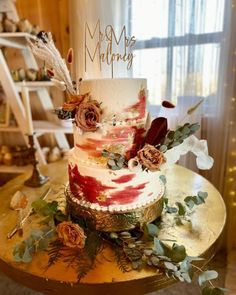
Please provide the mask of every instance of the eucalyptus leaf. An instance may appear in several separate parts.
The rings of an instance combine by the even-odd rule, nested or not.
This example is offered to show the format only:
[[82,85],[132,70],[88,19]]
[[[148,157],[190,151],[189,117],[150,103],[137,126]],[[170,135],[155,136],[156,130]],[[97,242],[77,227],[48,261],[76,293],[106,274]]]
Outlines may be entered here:
[[177,271],[178,269],[176,265],[170,262],[164,262],[165,267],[170,270]]
[[151,223],[146,225],[148,233],[150,236],[155,237],[158,235],[159,231],[159,230],[157,226]]
[[182,273],[180,271],[176,271],[175,273],[174,271],[174,277],[178,279],[180,282],[184,282],[184,278],[182,277]]
[[165,185],[167,181],[165,175],[160,175],[159,178],[163,183]]
[[169,257],[170,257],[172,261],[177,263],[183,261],[186,257],[187,256],[185,247],[183,245],[179,245],[175,243],[174,243],[170,252],[168,256]]
[[204,203],[205,203],[205,199],[200,196],[195,196],[193,199],[193,200],[195,204],[196,205],[200,205]]
[[179,210],[175,207],[166,206],[166,209],[167,213],[171,213],[169,214],[173,213],[177,213],[178,211]]
[[188,196],[184,199],[184,203],[185,202],[187,207],[191,209],[193,208],[195,204],[194,199],[192,196]]
[[189,135],[190,133],[190,128],[189,130],[188,126],[184,126],[182,130],[182,134],[185,135]]
[[164,144],[160,146],[159,151],[163,153],[165,153],[167,150],[168,149],[166,145],[164,145]]
[[176,140],[177,140],[181,137],[182,133],[178,130],[176,130],[174,134],[174,135],[173,139]]
[[200,191],[196,194],[199,195],[197,196],[205,200],[208,196],[208,194],[209,193]]
[[172,140],[174,138],[175,132],[176,131],[169,131],[167,135],[168,138]]
[[216,279],[218,277],[218,273],[216,271],[212,270],[207,270],[209,271],[206,271],[200,274],[198,278],[198,282],[201,287],[205,282],[206,282],[210,280]]
[[192,282],[192,280],[188,272],[183,272],[182,274],[182,278],[183,278],[185,282],[190,283]]
[[193,123],[190,127],[190,129],[192,132],[196,132],[198,129],[199,131],[200,125],[196,123],[194,125]]
[[183,272],[188,272],[191,267],[190,260],[189,262],[188,257],[187,257],[181,262],[180,267],[180,271]]
[[25,251],[22,257],[21,261],[25,263],[30,263],[32,261],[32,257],[30,251],[28,247],[27,248],[26,246]]
[[21,258],[19,253],[17,251],[14,255],[13,253],[13,258],[15,262],[21,262],[22,260],[22,258]]
[[162,255],[165,256],[165,251],[166,247],[158,238],[154,237],[154,249],[153,249],[158,255]]
[[186,209],[182,203],[178,202],[176,202],[176,204],[178,208],[178,215],[183,216],[185,215],[186,211]]
[[101,154],[103,157],[109,157],[109,153],[110,155],[109,151],[108,151],[104,149]]

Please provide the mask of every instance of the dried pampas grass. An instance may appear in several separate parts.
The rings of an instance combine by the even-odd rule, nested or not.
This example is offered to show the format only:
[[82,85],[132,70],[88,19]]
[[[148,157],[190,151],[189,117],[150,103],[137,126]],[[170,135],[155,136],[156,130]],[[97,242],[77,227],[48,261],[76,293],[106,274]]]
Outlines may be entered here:
[[[71,94],[76,94],[76,90],[74,89],[71,77],[65,61],[61,56],[61,55],[56,47],[52,38],[52,35],[49,31],[48,33],[44,32],[40,32],[37,36],[36,41],[32,41],[28,38],[27,40],[35,56],[42,60],[46,63],[48,68],[52,69],[54,74],[53,78],[58,82],[56,86],[60,84],[60,85],[65,85],[65,90]],[[71,56],[72,58],[72,51]]]

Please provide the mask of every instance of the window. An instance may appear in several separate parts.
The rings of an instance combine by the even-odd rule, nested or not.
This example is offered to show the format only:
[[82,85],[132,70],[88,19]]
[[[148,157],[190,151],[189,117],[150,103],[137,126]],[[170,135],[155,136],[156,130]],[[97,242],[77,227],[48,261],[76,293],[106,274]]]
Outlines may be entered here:
[[135,77],[145,77],[148,79],[149,99],[150,103],[154,105],[160,104],[163,99],[171,100],[176,103],[179,97],[188,96],[207,96],[212,95],[217,92],[219,69],[219,65],[224,28],[224,10],[225,0],[137,0],[131,2],[131,33],[137,37],[136,48],[134,52],[135,56],[135,61],[132,75]]

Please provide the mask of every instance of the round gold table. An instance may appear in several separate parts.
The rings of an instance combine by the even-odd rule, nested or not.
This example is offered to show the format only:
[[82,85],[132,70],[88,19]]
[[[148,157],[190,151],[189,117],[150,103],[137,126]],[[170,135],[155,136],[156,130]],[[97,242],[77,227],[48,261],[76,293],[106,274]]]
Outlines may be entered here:
[[[13,179],[0,189],[0,267],[5,273],[16,281],[38,291],[47,294],[66,294],[70,295],[77,294],[100,294],[104,295],[109,294],[143,294],[161,289],[174,282],[161,274],[148,269],[139,272],[135,271],[124,273],[119,269],[109,249],[105,249],[97,258],[96,267],[89,272],[78,284],[76,280],[76,272],[73,268],[69,268],[60,262],[45,270],[47,263],[47,252],[42,252],[36,255],[31,263],[27,264],[17,263],[13,261],[12,250],[17,243],[22,239],[16,235],[9,240],[6,238],[7,234],[16,223],[17,217],[16,212],[12,211],[9,207],[11,197],[17,190],[21,190],[29,197],[31,202],[37,199],[44,192],[47,187],[51,186],[52,192],[48,199],[53,198],[53,194],[57,194],[67,182],[67,163],[64,161],[59,162],[42,167],[42,172],[50,177],[50,181],[40,188],[30,188],[23,185],[24,181],[30,176],[30,172]],[[180,201],[188,195],[193,195],[200,191],[208,191],[208,197],[206,203],[196,208],[192,216],[192,220],[191,225],[178,226],[174,225],[169,214],[165,216],[165,225],[160,234],[160,239],[167,239],[176,240],[178,244],[182,244],[186,247],[188,255],[193,256],[202,256],[206,258],[201,264],[206,264],[209,259],[214,255],[226,220],[226,212],[224,203],[221,196],[214,186],[201,176],[185,168],[175,165],[167,173],[167,196],[170,202]],[[37,224],[33,214],[24,226],[24,239],[28,236],[30,229]]]

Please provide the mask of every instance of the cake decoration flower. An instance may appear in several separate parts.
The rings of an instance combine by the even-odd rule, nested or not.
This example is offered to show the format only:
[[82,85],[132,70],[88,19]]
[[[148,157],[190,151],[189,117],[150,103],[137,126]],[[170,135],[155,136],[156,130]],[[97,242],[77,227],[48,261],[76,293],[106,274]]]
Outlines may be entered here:
[[149,144],[145,144],[145,145],[142,149],[138,151],[137,156],[141,164],[146,168],[151,171],[156,171],[160,169],[160,166],[166,162],[166,158],[163,156],[165,155],[153,146]]
[[79,107],[80,104],[84,101],[89,99],[89,94],[90,96],[89,92],[81,95],[67,95],[69,96],[67,102],[64,103],[62,107],[63,110],[68,111],[73,111],[77,108],[75,107]]
[[70,248],[72,248],[83,249],[85,245],[86,235],[84,234],[84,230],[77,224],[75,224],[70,221],[65,221],[58,224],[56,229],[58,234],[59,239],[61,240],[64,245]]
[[96,131],[101,120],[102,110],[99,103],[95,100],[90,100],[92,101],[85,101],[80,104],[78,109],[76,110],[75,119],[76,125],[84,131],[91,132]]

